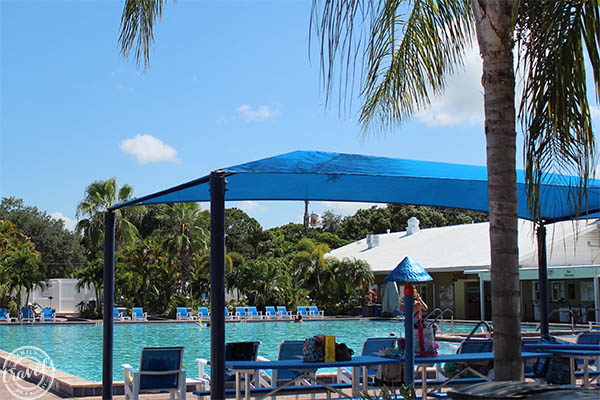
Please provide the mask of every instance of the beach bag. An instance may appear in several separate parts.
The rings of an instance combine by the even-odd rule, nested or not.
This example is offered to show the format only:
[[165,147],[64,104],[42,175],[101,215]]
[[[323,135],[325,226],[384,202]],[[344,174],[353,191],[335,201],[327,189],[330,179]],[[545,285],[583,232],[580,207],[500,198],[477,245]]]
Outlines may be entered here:
[[435,332],[433,324],[424,324],[420,317],[416,324],[417,328],[414,332],[415,355],[423,357],[429,357],[437,355],[437,348],[439,347],[435,341]]
[[325,348],[324,343],[324,335],[318,335],[311,338],[306,339],[304,343],[302,348],[303,352],[303,362],[320,362],[324,361],[324,352]]
[[[404,382],[404,363],[399,359],[399,363],[389,364],[382,364],[378,366],[375,378],[375,383],[380,386],[401,386]],[[379,350],[379,356],[389,358],[398,358],[400,355],[398,347],[394,346],[390,348],[384,347]]]
[[352,360],[352,356],[355,352],[344,343],[336,343],[335,348],[335,361],[350,361]]

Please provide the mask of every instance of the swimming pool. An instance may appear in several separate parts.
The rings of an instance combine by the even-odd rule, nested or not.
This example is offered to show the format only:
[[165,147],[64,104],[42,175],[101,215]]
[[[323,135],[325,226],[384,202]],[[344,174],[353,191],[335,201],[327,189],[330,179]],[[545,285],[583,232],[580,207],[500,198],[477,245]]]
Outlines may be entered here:
[[[56,368],[92,381],[102,381],[102,339],[103,329],[102,325],[84,324],[57,324],[55,325],[0,325],[0,349],[10,352],[23,345],[37,346],[46,352],[52,359]],[[307,321],[301,324],[289,322],[246,322],[226,324],[226,341],[260,341],[259,355],[271,359],[276,359],[279,345],[282,340],[303,340],[318,334],[335,335],[337,342],[344,342],[358,354],[365,339],[369,337],[384,337],[395,331],[398,336],[403,336],[404,326],[402,321],[378,320],[326,320],[322,321]],[[126,363],[138,368],[141,349],[147,347],[184,346],[184,364],[190,377],[197,377],[197,365],[196,358],[210,358],[210,328],[201,328],[195,323],[127,323],[114,325],[114,380],[123,380],[123,374],[121,365]],[[455,324],[455,333],[470,333],[474,324]],[[440,342],[439,353],[453,353],[457,348],[449,343]],[[449,324],[445,324],[444,331],[449,330]]]

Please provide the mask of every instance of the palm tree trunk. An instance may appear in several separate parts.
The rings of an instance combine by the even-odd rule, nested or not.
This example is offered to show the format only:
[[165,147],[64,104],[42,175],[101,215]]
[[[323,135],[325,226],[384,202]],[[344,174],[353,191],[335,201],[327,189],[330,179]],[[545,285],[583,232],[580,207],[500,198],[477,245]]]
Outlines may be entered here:
[[513,56],[513,27],[511,18],[513,2],[508,0],[479,0],[473,2],[478,42],[483,61],[483,73],[482,82],[484,89],[485,129],[487,148],[488,188],[489,205],[490,215],[491,271],[492,295],[492,316],[494,332],[494,371],[496,380],[519,380],[523,366],[521,359],[520,307],[520,292],[518,268],[517,226],[518,220],[516,186],[516,144],[514,88],[515,84]]

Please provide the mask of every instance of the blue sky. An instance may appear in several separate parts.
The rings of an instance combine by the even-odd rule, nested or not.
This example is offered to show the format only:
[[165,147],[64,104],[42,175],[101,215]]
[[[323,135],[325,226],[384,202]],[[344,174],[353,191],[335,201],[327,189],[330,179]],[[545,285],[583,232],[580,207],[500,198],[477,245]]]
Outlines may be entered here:
[[[485,143],[483,129],[482,89],[480,85],[481,61],[473,51],[463,73],[451,79],[445,96],[435,99],[430,109],[397,129],[363,137],[354,111],[340,113],[335,101],[326,109],[324,92],[320,85],[318,48],[308,49],[310,1],[181,1],[167,3],[162,20],[156,27],[150,67],[145,71],[137,68],[134,61],[121,58],[118,40],[122,1],[21,1],[1,0],[0,4],[1,48],[0,196],[14,196],[73,224],[77,205],[88,183],[116,176],[118,184],[132,184],[136,195],[144,195],[202,176],[216,169],[295,150],[317,150],[485,165]],[[228,204],[242,208],[266,228],[300,220],[305,207],[302,202],[247,202]],[[329,208],[340,214],[350,214],[363,204],[314,203],[309,208],[318,214]],[[522,166],[520,144],[518,166]]]

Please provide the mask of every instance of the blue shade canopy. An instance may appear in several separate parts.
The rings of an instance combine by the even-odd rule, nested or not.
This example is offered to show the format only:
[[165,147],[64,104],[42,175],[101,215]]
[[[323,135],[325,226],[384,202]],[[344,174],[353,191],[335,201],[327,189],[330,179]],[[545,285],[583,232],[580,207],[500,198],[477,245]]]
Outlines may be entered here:
[[433,279],[423,267],[419,263],[407,256],[398,264],[398,266],[387,275],[385,279],[386,282],[419,282],[432,281]]
[[[226,201],[261,200],[300,200],[393,203],[421,205],[488,211],[487,178],[487,167],[480,166],[409,160],[360,155],[307,151],[296,151],[222,169],[227,175]],[[548,221],[570,219],[579,214],[570,199],[574,198],[574,192],[570,187],[577,184],[577,177],[548,174],[541,189],[541,216]],[[210,200],[208,176],[159,192],[114,206],[112,210],[131,205],[182,202],[201,202]],[[527,205],[526,190],[523,171],[517,171],[518,209],[519,217],[532,220],[532,216]],[[583,213],[597,213],[600,209],[600,181],[590,180],[588,187],[589,201]]]

